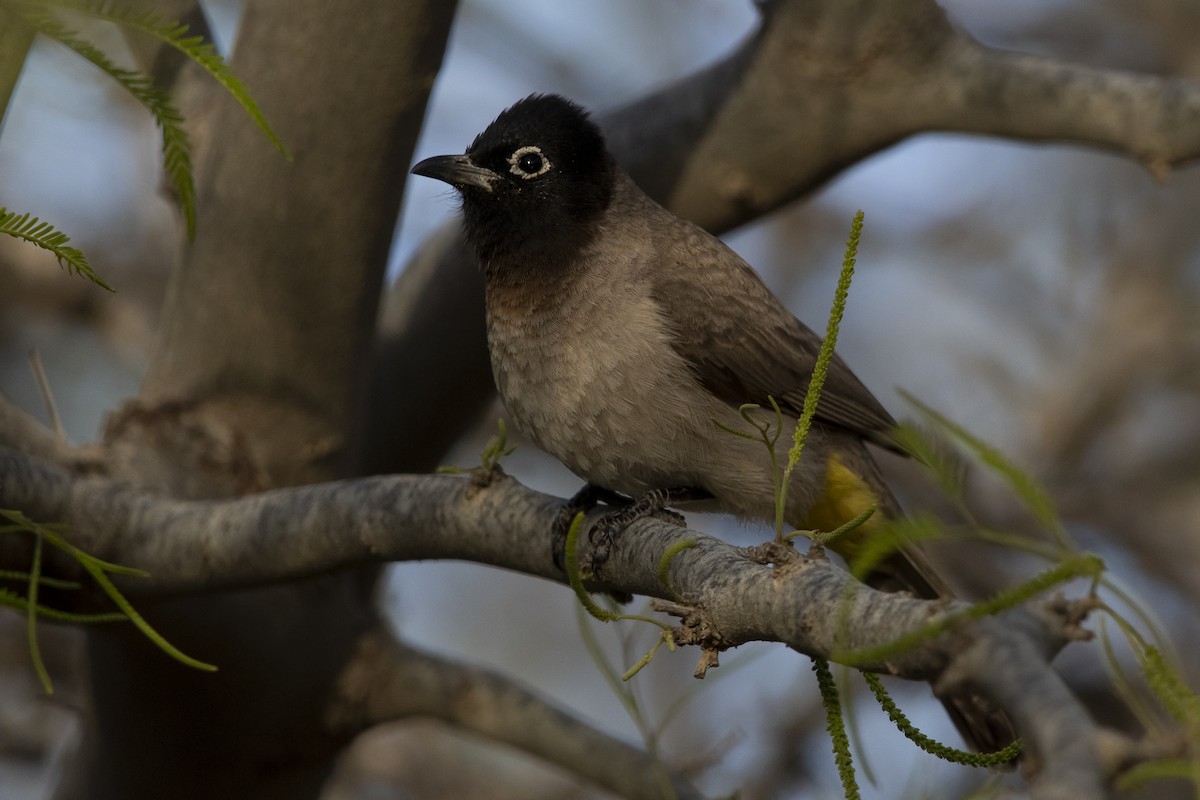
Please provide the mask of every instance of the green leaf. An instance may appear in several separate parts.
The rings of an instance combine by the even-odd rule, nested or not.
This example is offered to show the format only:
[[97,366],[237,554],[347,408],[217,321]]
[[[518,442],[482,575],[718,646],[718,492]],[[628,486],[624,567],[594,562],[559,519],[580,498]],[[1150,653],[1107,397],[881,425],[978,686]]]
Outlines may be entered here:
[[852,575],[861,580],[891,555],[909,545],[924,541],[936,540],[945,536],[945,532],[936,519],[927,515],[918,515],[913,517],[905,517],[886,521],[882,528],[875,531],[859,545],[856,552],[849,565]]
[[50,4],[75,11],[145,33],[178,50],[205,70],[233,96],[281,154],[290,161],[292,157],[287,147],[271,128],[246,86],[234,75],[215,47],[201,36],[188,36],[188,26],[177,21],[167,20],[150,9],[133,8],[106,0],[46,0]]
[[857,249],[860,241],[864,217],[863,211],[859,210],[854,216],[844,255],[843,263],[827,324],[826,334],[822,342],[805,397],[804,405],[793,436],[793,444],[788,454],[788,460],[783,472],[782,486],[777,495],[776,518],[777,538],[782,539],[782,526],[786,505],[786,497],[792,473],[800,458],[818,406],[819,398],[835,348],[839,329],[844,312],[856,261]]
[[53,685],[41,655],[37,635],[37,603],[44,542],[43,537],[39,534],[35,534],[35,542],[27,594],[28,598],[27,621],[28,646],[35,670],[47,694],[53,694]]
[[497,418],[497,433],[489,438],[481,454],[481,465],[483,469],[489,472],[498,468],[501,459],[510,455],[518,449],[517,445],[507,445],[507,427],[503,418]]
[[[217,667],[187,656],[159,635],[121,593],[107,576],[108,572],[144,577],[147,573],[141,570],[109,563],[96,558],[74,546],[56,531],[62,527],[57,525],[44,525],[34,522],[22,512],[8,509],[0,509],[0,518],[6,519],[13,524],[0,527],[0,532],[25,531],[37,537],[33,566],[30,572],[30,586],[29,599],[25,601],[28,613],[42,615],[42,607],[37,604],[37,586],[40,581],[41,545],[45,542],[57,547],[79,562],[127,619],[158,647],[175,659],[189,666],[206,671],[215,671]],[[0,592],[0,604],[15,605],[10,595]],[[38,658],[34,641],[34,659]],[[93,618],[88,621],[99,621]]]
[[71,240],[68,236],[57,230],[49,223],[27,213],[10,212],[7,208],[0,207],[0,233],[24,240],[52,253],[67,272],[77,274],[90,280],[99,286],[109,291],[115,291],[105,281],[96,274],[81,251],[65,244]]
[[[118,612],[97,613],[93,614],[66,612],[39,604],[35,606],[38,617],[49,619],[60,622],[76,624],[85,624],[129,621],[125,615]],[[29,602],[11,590],[0,589],[0,606],[10,607],[26,613],[30,606]]]
[[110,76],[123,87],[148,110],[161,130],[164,168],[184,216],[188,238],[194,238],[196,222],[196,199],[188,136],[182,125],[182,116],[166,93],[154,84],[153,79],[144,73],[120,68],[99,49],[62,24],[59,19],[36,4],[15,1],[12,6],[25,22],[39,32],[74,51]]
[[677,541],[667,548],[660,559],[657,570],[658,579],[663,587],[670,593],[677,602],[683,600],[672,588],[669,581],[669,573],[670,565],[676,556],[684,550],[698,547],[698,542],[690,539]]
[[1001,766],[1009,763],[1021,753],[1022,745],[1019,739],[1012,742],[1001,750],[989,753],[977,753],[960,750],[930,738],[918,729],[899,708],[892,699],[878,676],[864,672],[863,676],[879,704],[899,731],[921,749],[941,759],[966,766],[987,768]]
[[910,649],[921,642],[937,637],[967,619],[979,619],[997,614],[1021,604],[1052,587],[1076,578],[1097,578],[1105,568],[1102,560],[1097,556],[1086,554],[1066,558],[1058,565],[1037,575],[1023,583],[966,608],[936,617],[932,622],[910,631],[887,643],[853,651],[840,651],[833,654],[833,661],[850,666],[880,664],[896,654]]
[[[76,581],[72,581],[56,579],[44,576],[39,576],[36,581],[41,585],[49,588],[70,589],[78,589],[82,586]],[[29,581],[32,577],[32,573],[15,570],[0,570],[0,580],[11,580],[25,582]]]
[[[850,533],[865,524],[876,513],[878,506],[873,503],[855,517],[831,531],[812,533],[812,538],[824,546]],[[785,537],[785,540],[789,540],[805,533],[799,531]]]
[[838,691],[827,660],[813,658],[813,667],[825,709],[827,731],[830,736],[836,764],[846,800],[858,800],[860,793],[856,781],[849,739],[845,728]]
[[1184,759],[1159,759],[1138,764],[1117,777],[1116,788],[1124,792],[1129,792],[1140,788],[1149,781],[1159,779],[1177,779],[1188,780],[1195,784],[1200,780],[1195,762]]
[[1051,532],[1064,550],[1074,550],[1067,534],[1048,495],[1035,480],[1006,457],[1001,451],[975,436],[961,426],[907,392],[900,390],[901,395],[937,426],[958,441],[984,463],[1000,475],[1044,527]]
[[578,540],[585,517],[583,512],[578,512],[574,517],[568,531],[565,548],[565,567],[569,584],[583,607],[592,617],[605,622],[610,622],[620,618],[619,614],[613,613],[599,607],[591,597],[584,584],[585,578],[578,562],[577,549]]
[[901,423],[893,432],[893,438],[909,455],[931,471],[939,487],[948,498],[961,503],[965,499],[966,468],[960,455],[952,450],[941,440],[936,440],[929,432],[909,423]]
[[81,563],[100,587],[139,630],[156,645],[169,655],[184,664],[203,671],[217,671],[217,666],[190,657],[174,646],[155,630],[150,625],[119,591],[101,568],[90,561],[85,561]]
[[1138,655],[1145,679],[1163,707],[1179,722],[1190,727],[1200,730],[1200,696],[1189,687],[1177,671],[1171,666],[1158,648],[1147,645]]

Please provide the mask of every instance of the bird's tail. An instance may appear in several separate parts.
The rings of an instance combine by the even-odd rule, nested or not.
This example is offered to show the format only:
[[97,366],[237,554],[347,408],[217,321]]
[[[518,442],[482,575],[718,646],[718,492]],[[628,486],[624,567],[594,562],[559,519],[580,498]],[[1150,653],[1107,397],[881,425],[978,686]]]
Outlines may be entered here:
[[[859,527],[830,541],[828,547],[852,564],[861,555],[864,544],[874,536],[882,535],[889,521],[901,518],[904,513],[884,482],[871,455],[862,447],[861,452],[851,455],[844,451],[830,456],[826,473],[825,490],[820,499],[808,513],[805,527],[821,530],[834,530],[859,516],[873,505],[877,510]],[[893,550],[871,567],[863,578],[866,584],[881,591],[896,592],[904,591],[920,599],[952,598],[953,592],[914,543],[906,543]],[[953,722],[970,747],[977,752],[994,752],[1010,744],[1016,736],[1008,717],[973,694],[963,692],[940,698]]]

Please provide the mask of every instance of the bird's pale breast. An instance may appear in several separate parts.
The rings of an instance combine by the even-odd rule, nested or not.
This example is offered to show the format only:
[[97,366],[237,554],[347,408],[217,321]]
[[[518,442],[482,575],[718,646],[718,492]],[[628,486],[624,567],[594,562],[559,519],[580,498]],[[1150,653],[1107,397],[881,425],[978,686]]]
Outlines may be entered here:
[[[507,409],[517,427],[541,447],[588,481],[633,494],[667,486],[685,485],[692,467],[687,458],[687,442],[703,435],[698,426],[712,426],[706,410],[712,402],[668,343],[669,331],[654,301],[643,291],[609,282],[605,287],[578,287],[567,296],[504,297],[505,288],[489,287],[488,332],[494,377]],[[654,437],[645,436],[647,423],[657,429]]]

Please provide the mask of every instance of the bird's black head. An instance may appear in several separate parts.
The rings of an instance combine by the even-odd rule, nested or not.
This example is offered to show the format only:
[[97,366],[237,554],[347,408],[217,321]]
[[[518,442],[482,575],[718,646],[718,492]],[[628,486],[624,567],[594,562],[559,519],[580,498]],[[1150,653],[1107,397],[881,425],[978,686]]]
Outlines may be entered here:
[[485,267],[494,260],[519,255],[524,262],[540,256],[559,263],[587,243],[612,196],[615,168],[600,130],[581,107],[560,96],[534,94],[503,111],[473,142],[463,156],[440,156],[425,160],[413,167],[413,173],[445,181],[461,191],[467,239],[477,248]]

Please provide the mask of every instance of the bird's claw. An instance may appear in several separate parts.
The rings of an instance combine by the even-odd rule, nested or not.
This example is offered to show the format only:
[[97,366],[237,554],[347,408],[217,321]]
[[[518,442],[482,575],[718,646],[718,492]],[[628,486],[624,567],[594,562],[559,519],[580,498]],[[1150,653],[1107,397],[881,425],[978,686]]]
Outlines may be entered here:
[[652,516],[664,518],[681,527],[686,527],[686,521],[683,515],[666,507],[672,503],[699,497],[695,489],[655,489],[642,495],[624,507],[606,515],[590,530],[589,539],[592,545],[589,561],[592,573],[609,558],[612,546],[621,533],[632,524],[641,519]]
[[588,483],[560,509],[553,526],[552,555],[555,565],[560,569],[564,569],[566,536],[576,515],[594,508],[601,500],[611,506],[621,506],[603,516],[589,532],[590,552],[586,565],[591,573],[608,560],[613,545],[624,530],[639,519],[651,516],[664,518],[681,527],[687,527],[683,514],[667,509],[673,503],[711,496],[701,490],[682,488],[652,490],[632,500],[623,495]]
[[566,540],[572,523],[579,513],[585,513],[593,508],[602,500],[609,505],[627,504],[632,501],[622,495],[605,489],[594,484],[587,483],[560,508],[552,527],[552,561],[558,569],[565,570],[565,558]]

